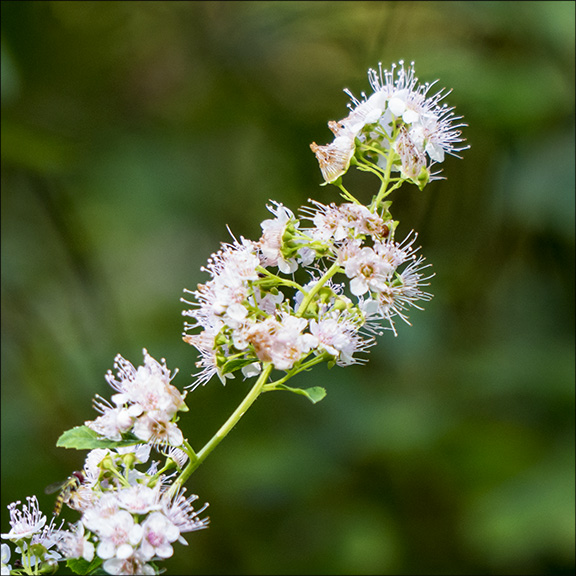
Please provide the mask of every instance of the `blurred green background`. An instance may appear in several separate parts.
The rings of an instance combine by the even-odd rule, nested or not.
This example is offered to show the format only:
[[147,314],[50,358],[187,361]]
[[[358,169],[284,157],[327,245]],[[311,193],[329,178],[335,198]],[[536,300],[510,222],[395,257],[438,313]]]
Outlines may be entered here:
[[[419,79],[454,89],[447,100],[467,122],[464,134],[471,149],[443,164],[445,180],[434,182],[422,192],[406,186],[392,199],[401,237],[413,227],[436,274],[426,312],[412,311],[412,326],[399,325],[399,336],[383,335],[364,366],[315,370],[293,381],[295,386],[325,385],[329,394],[318,406],[289,393],[264,395],[190,481],[188,489],[210,503],[211,528],[191,535],[166,564],[169,574],[572,574],[574,570],[574,56],[575,2],[25,2],[2,2],[2,451],[2,532],[8,529],[7,503],[36,493],[47,514],[54,502],[42,489],[82,466],[84,454],[54,447],[61,432],[96,416],[90,404],[94,394],[111,395],[103,377],[118,352],[138,366],[143,348],[181,370],[173,383],[182,388],[196,371],[194,349],[182,342],[181,291],[208,279],[199,269],[230,234],[258,239],[269,198],[296,209],[311,197],[324,202],[339,201],[334,187],[325,187],[309,143],[332,140],[326,122],[347,115],[345,88],[368,92],[367,68],[414,60]],[[190,394],[182,428],[197,449],[210,438],[250,387],[239,377],[224,387],[216,380]],[[365,184],[366,200],[375,192],[375,181],[367,177],[354,185]]]

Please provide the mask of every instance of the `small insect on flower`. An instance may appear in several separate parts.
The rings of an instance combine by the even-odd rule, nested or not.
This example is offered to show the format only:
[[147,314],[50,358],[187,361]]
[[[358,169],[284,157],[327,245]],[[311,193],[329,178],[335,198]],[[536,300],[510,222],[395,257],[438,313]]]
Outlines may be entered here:
[[63,481],[56,482],[50,485],[45,488],[45,494],[51,494],[60,491],[56,499],[53,514],[56,518],[60,514],[63,504],[69,502],[73,495],[84,482],[85,478],[83,473],[79,471],[75,471],[70,477]]

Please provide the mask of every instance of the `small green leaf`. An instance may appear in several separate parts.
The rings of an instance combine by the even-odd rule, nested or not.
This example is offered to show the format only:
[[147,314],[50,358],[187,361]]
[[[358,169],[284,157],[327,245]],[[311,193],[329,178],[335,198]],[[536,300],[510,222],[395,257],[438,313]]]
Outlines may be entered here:
[[141,443],[143,442],[136,438],[117,441],[110,440],[99,435],[93,430],[85,426],[79,426],[64,432],[57,441],[56,447],[72,448],[82,450],[90,450],[98,448],[112,448],[129,446]]
[[101,570],[97,572],[94,571],[102,564],[102,559],[96,556],[91,563],[82,558],[74,559],[67,559],[67,567],[71,569],[75,574],[85,575],[90,574],[105,574],[107,573]]
[[235,371],[256,361],[254,358],[241,358],[239,359],[234,359],[227,362],[223,365],[221,372],[224,375]]
[[326,390],[321,387],[313,387],[305,389],[297,388],[292,388],[282,384],[278,384],[275,388],[280,390],[284,390],[292,392],[296,394],[304,395],[314,404],[318,402],[323,399],[326,395]]

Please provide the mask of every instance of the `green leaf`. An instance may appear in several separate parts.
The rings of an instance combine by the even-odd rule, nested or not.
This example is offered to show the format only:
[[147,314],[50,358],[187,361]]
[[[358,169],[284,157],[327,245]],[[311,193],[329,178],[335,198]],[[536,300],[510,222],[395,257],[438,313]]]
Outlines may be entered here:
[[67,559],[67,567],[71,570],[76,574],[84,575],[91,574],[107,574],[103,571],[94,572],[102,563],[102,559],[96,556],[91,563],[82,558],[74,559]]
[[227,362],[223,365],[221,372],[224,375],[228,373],[231,373],[235,371],[256,361],[254,358],[241,358],[239,359],[234,359]]
[[305,396],[314,404],[322,400],[326,395],[326,390],[322,387],[313,387],[305,389],[297,388],[292,388],[282,384],[275,385],[275,389],[288,391]]
[[129,446],[141,443],[143,442],[137,438],[127,439],[116,441],[110,440],[99,435],[94,431],[86,426],[79,426],[66,431],[57,439],[56,447],[72,448],[82,450],[90,450],[98,448],[112,448]]

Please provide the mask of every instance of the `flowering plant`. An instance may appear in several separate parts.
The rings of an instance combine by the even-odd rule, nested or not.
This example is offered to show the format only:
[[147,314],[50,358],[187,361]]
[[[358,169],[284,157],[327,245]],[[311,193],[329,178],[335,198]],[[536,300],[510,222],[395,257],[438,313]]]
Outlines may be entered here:
[[[195,348],[200,356],[192,389],[217,377],[224,384],[239,375],[255,381],[243,401],[204,447],[196,451],[177,425],[180,414],[187,411],[186,393],[177,389],[164,359],[160,363],[143,350],[144,364],[136,368],[119,354],[115,360],[116,376],[110,370],[105,378],[114,392],[109,400],[96,395],[94,406],[100,416],[61,435],[57,446],[89,450],[82,471],[74,472],[58,496],[56,510],[50,521],[40,512],[36,496],[9,505],[11,530],[1,536],[13,543],[20,558],[10,565],[10,546],[2,543],[2,574],[37,574],[54,572],[62,559],[77,573],[159,574],[159,562],[172,556],[174,542],[187,543],[182,534],[208,527],[208,518],[200,518],[208,504],[195,509],[196,494],[186,498],[184,484],[263,392],[286,391],[303,395],[315,404],[327,394],[323,387],[299,388],[286,385],[292,377],[322,362],[342,367],[367,361],[363,355],[386,329],[397,335],[395,323],[398,318],[408,323],[408,310],[433,297],[426,290],[432,275],[416,244],[417,234],[413,231],[397,240],[398,221],[392,219],[390,194],[406,182],[421,189],[441,175],[432,169],[448,155],[465,149],[453,109],[439,103],[447,94],[441,91],[429,97],[431,84],[419,84],[413,67],[400,62],[389,70],[368,71],[373,94],[358,99],[351,95],[350,113],[341,120],[327,123],[335,138],[327,145],[312,143],[325,183],[338,187],[344,203],[325,205],[312,199],[297,215],[278,201],[267,205],[272,217],[263,221],[260,240],[234,239],[211,256],[204,271],[211,277],[194,290],[186,290],[184,341]],[[374,174],[381,184],[367,205],[344,187],[342,178],[351,167]],[[80,513],[80,520],[66,528],[55,520],[64,504]]]

